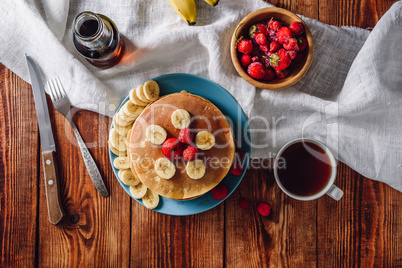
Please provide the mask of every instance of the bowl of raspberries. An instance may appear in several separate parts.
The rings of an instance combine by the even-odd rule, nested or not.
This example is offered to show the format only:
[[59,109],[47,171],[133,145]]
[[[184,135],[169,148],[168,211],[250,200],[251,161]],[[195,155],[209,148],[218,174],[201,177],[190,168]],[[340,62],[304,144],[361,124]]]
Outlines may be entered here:
[[251,13],[244,18],[238,25],[233,35],[231,43],[231,56],[234,66],[241,77],[251,84],[259,88],[268,89],[282,89],[291,86],[301,79],[307,72],[313,60],[314,48],[312,36],[306,24],[295,14],[285,9],[279,8],[264,8]]

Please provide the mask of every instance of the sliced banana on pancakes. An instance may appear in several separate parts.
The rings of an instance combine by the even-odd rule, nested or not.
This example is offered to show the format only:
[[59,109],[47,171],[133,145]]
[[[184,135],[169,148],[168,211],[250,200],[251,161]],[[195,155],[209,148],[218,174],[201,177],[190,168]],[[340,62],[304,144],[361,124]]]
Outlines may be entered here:
[[181,129],[189,127],[191,118],[189,113],[186,110],[182,109],[178,109],[174,111],[171,116],[171,121],[174,127],[178,129]]
[[132,102],[131,101],[127,101],[122,107],[121,110],[124,114],[125,115],[129,118],[134,118],[134,119],[139,116],[144,109],[144,107],[136,105]]
[[203,161],[199,159],[197,159],[193,161],[189,161],[186,166],[186,171],[188,176],[192,179],[199,179],[203,177],[205,175],[206,169]]
[[150,80],[144,84],[143,89],[145,97],[151,102],[156,100],[159,98],[160,90],[159,86],[156,81]]
[[[119,177],[124,184],[130,186],[135,186],[139,184],[140,182],[134,175],[131,170],[125,170],[121,172],[121,174],[119,174]],[[120,171],[118,172],[120,173]]]
[[140,182],[140,183],[135,186],[130,186],[130,192],[133,197],[137,199],[140,199],[144,197],[147,192],[147,188],[144,184]]
[[159,195],[155,193],[149,189],[147,189],[146,193],[142,198],[143,204],[149,209],[153,209],[157,207],[159,203]]
[[127,121],[123,118],[122,117],[120,113],[119,112],[114,115],[113,120],[114,125],[118,125],[119,126],[124,127],[128,126],[132,124],[133,120],[129,121]]
[[155,161],[155,171],[159,177],[163,178],[164,179],[171,179],[174,175],[176,171],[176,167],[175,166],[169,159],[165,158],[160,158]]
[[141,101],[137,95],[136,92],[136,88],[135,88],[133,89],[129,92],[129,96],[130,100],[133,104],[135,104],[139,106],[145,106],[149,103]]
[[150,102],[146,97],[144,93],[144,85],[139,85],[136,89],[136,94],[139,100],[141,100],[143,102],[148,103]]
[[110,140],[111,145],[119,151],[126,151],[127,149],[127,140],[126,136],[123,136],[117,133],[115,129],[116,128],[113,128],[110,133],[109,142]]
[[124,156],[125,157],[120,156],[118,157],[114,160],[113,164],[116,169],[125,170],[123,169],[127,169],[131,168],[129,166],[129,162],[128,157]]
[[112,145],[111,141],[109,140],[108,139],[108,144],[110,149],[115,155],[120,156],[125,156],[127,155],[127,151],[120,151]]
[[201,150],[208,150],[212,148],[215,144],[215,138],[213,134],[211,132],[207,131],[201,131],[196,135],[195,140],[196,146]]
[[127,136],[127,135],[129,131],[132,127],[132,125],[130,125],[123,127],[116,124],[114,126],[115,131],[120,135],[123,136]]
[[156,145],[158,145],[162,144],[165,140],[167,136],[166,130],[162,127],[158,125],[149,125],[147,128],[145,133],[146,137],[147,140]]

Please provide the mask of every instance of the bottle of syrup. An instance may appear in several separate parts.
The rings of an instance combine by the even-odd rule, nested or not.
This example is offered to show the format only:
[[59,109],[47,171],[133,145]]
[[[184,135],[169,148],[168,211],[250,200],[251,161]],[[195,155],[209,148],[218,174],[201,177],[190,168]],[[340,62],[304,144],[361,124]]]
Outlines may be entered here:
[[76,49],[80,54],[86,58],[88,62],[97,67],[104,68],[109,68],[117,64],[121,59],[124,53],[124,42],[115,24],[106,16],[87,11],[85,11],[77,15],[73,23],[73,42]]

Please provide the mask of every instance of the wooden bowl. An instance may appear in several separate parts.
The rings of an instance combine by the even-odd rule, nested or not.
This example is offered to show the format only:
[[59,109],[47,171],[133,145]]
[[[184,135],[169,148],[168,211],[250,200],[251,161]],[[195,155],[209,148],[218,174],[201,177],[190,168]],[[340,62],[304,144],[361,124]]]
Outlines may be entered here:
[[[282,89],[291,86],[301,79],[307,72],[313,60],[314,48],[313,38],[309,29],[302,19],[292,12],[285,9],[273,7],[275,8],[264,8],[253,12],[246,16],[238,25],[232,37],[231,44],[231,56],[233,64],[239,75],[249,83],[259,88],[275,90],[276,89]],[[275,78],[270,81],[264,82],[256,80],[249,76],[241,64],[238,55],[241,54],[237,52],[236,40],[241,36],[249,38],[248,31],[251,26],[262,20],[266,20],[272,18],[279,21],[284,25],[289,26],[291,22],[296,21],[303,22],[305,29],[305,35],[308,42],[308,45],[303,52],[305,53],[304,59],[300,62],[290,67],[290,72],[289,76],[283,79]]]

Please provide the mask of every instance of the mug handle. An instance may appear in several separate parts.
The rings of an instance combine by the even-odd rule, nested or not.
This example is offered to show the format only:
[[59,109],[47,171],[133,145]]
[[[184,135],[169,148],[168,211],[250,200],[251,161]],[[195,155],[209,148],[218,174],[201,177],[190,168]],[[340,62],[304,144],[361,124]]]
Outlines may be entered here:
[[332,185],[328,191],[325,193],[329,196],[335,200],[338,201],[341,199],[344,193],[341,189],[334,185]]

